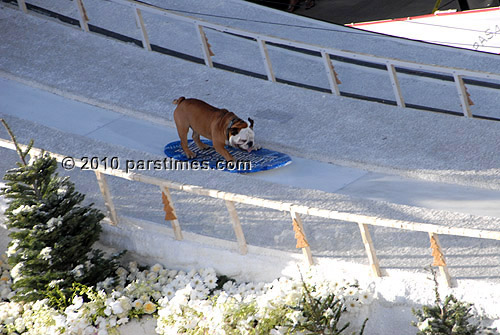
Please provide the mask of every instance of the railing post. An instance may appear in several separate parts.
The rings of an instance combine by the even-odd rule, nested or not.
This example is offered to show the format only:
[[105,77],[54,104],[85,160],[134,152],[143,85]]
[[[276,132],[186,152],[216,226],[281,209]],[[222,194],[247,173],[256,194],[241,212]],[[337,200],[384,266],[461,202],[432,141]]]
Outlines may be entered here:
[[211,53],[207,39],[206,35],[203,29],[203,27],[198,24],[195,24],[197,33],[202,47],[203,56],[204,58],[205,64],[210,67],[213,67],[213,63],[211,57]]
[[306,238],[304,230],[302,221],[299,214],[293,211],[290,211],[291,216],[293,223],[293,228],[297,242],[296,248],[301,248],[304,256],[308,265],[310,266],[314,264],[310,247]]
[[402,94],[398,78],[397,77],[397,73],[394,65],[388,62],[387,64],[386,62],[387,71],[388,71],[396,100],[398,106],[403,108],[406,107]]
[[228,200],[225,201],[230,217],[237,240],[239,250],[242,255],[243,255],[247,254],[248,250],[246,241],[237,212],[233,202]]
[[27,7],[25,1],[26,0],[17,0],[18,6],[21,11],[25,13],[28,13]]
[[449,273],[447,265],[439,240],[438,235],[434,233],[429,233],[430,241],[432,252],[434,259],[432,266],[438,266],[441,274],[445,280],[448,287],[452,287],[452,282],[451,277]]
[[267,77],[269,81],[276,82],[276,79],[273,71],[271,62],[265,41],[259,38],[256,38],[257,42],[259,46],[260,52],[264,63],[267,76]]
[[331,90],[331,92],[338,96],[342,95],[341,94],[338,85],[340,84],[340,80],[338,79],[337,74],[335,71],[329,54],[323,51],[321,51],[321,53],[323,61],[328,78]]
[[83,0],[75,0],[80,16],[79,20],[81,29],[87,32],[89,32],[88,22],[89,20],[88,16],[83,3]]
[[473,104],[470,98],[463,80],[463,76],[455,73],[453,75],[455,84],[457,89],[462,109],[464,116],[471,118],[472,118],[472,114],[470,108],[471,105]]
[[369,229],[367,224],[358,223],[362,238],[369,261],[372,272],[375,277],[382,277],[378,259],[375,250]]
[[174,234],[176,240],[182,240],[183,238],[182,232],[179,224],[171,196],[169,188],[161,185],[160,189],[162,193],[162,201],[164,205],[165,216],[165,220],[171,222],[172,227]]
[[110,220],[113,225],[117,225],[118,223],[118,218],[114,204],[112,200],[111,194],[104,174],[96,170],[95,169],[95,173],[101,193],[103,196],[106,208],[107,208],[108,216]]
[[134,12],[136,20],[137,25],[141,32],[142,44],[145,50],[151,51],[151,46],[149,40],[149,38],[147,32],[142,15],[142,11],[138,8],[134,8]]

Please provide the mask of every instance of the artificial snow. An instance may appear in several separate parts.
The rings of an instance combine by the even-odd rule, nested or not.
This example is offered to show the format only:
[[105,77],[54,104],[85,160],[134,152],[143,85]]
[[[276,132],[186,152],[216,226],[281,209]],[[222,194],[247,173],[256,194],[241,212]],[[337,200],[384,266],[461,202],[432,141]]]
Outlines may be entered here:
[[[263,146],[297,156],[305,167],[308,162],[335,163],[346,169],[342,175],[353,179],[372,178],[373,189],[349,193],[341,180],[334,187],[346,191],[333,193],[321,187],[328,174],[308,183],[306,167],[291,174],[290,180],[303,178],[301,185],[218,172],[174,171],[139,171],[145,174],[184,183],[254,196],[358,214],[452,226],[500,230],[500,218],[492,211],[486,217],[478,199],[475,213],[437,209],[423,202],[401,203],[386,200],[375,193],[381,173],[435,182],[438,188],[444,182],[470,188],[470,192],[479,187],[490,190],[492,200],[500,189],[499,123],[437,114],[347,98],[247,77],[159,54],[62,25],[43,17],[29,16],[0,3],[0,86],[7,88],[13,80],[21,84],[27,97],[40,97],[35,88],[59,94],[60,104],[48,114],[45,97],[33,103],[34,109],[12,114],[23,98],[4,99],[0,116],[7,120],[22,143],[35,138],[35,146],[75,157],[119,157],[123,159],[158,159],[167,136],[142,133],[143,141],[130,140],[141,124],[158,130],[172,128],[172,100],[181,96],[200,98],[214,105],[227,108],[244,118],[250,116],[256,120],[257,137]],[[301,254],[294,251],[295,242],[289,214],[237,204],[250,252],[243,257],[235,251],[234,234],[223,201],[177,192],[171,192],[186,241],[175,241],[169,228],[164,225],[161,199],[158,188],[115,178],[107,178],[120,220],[118,227],[105,225],[102,242],[120,249],[130,249],[138,259],[151,264],[158,262],[173,268],[187,269],[211,266],[221,273],[243,280],[272,280],[282,275],[295,276],[303,261]],[[377,297],[370,311],[370,334],[388,334],[397,329],[403,334],[413,334],[411,308],[433,302],[433,283],[422,269],[432,261],[427,234],[372,227],[372,234],[385,276],[379,280],[370,277],[363,245],[357,225],[305,216],[303,222],[318,267],[330,278],[353,277],[376,288]],[[317,28],[313,35],[309,29],[219,18],[210,19],[252,31],[323,45],[420,62],[499,72],[498,57],[363,34],[349,34],[350,29],[296,17],[237,1],[214,1],[178,1],[169,3],[173,7],[202,12],[216,9],[219,14],[286,23],[292,22]],[[500,299],[498,241],[441,236],[457,287],[442,293],[453,292],[459,298],[473,303],[489,321],[500,318],[498,306]],[[275,69],[282,78],[328,87],[322,64],[308,55],[292,56],[289,52],[271,48]],[[216,53],[215,61],[223,60],[255,72],[264,73],[259,55],[248,42],[210,32],[208,38]],[[386,73],[373,69],[361,70],[350,65],[340,64],[337,68],[343,82],[340,88],[352,92],[377,94],[390,99],[393,94]],[[166,23],[145,15],[146,24],[152,28],[152,41],[200,57],[200,51],[192,25]],[[424,97],[440,106],[459,108],[453,84],[425,80],[418,85],[409,77],[402,76],[408,101],[418,102]],[[139,37],[134,21],[121,20],[110,14],[110,3],[87,0],[91,23],[102,24],[111,17],[108,27]],[[71,177],[88,201],[105,208],[91,171],[59,172]],[[481,88],[474,88],[483,99],[472,110],[498,117],[498,96]],[[32,2],[75,17],[77,13],[73,2],[38,0]],[[0,149],[0,172],[14,166],[17,159],[14,151]],[[89,124],[84,116],[88,108],[67,98],[92,104],[93,112],[102,117],[104,123]],[[7,231],[0,227],[0,248],[6,249]],[[65,117],[73,112],[81,116],[68,123]],[[0,199],[0,214],[6,207],[5,200]],[[45,115],[55,115],[56,120],[47,120]],[[417,193],[407,192],[410,197],[419,198]],[[109,115],[102,107],[117,113]],[[463,202],[472,207],[465,195]]]

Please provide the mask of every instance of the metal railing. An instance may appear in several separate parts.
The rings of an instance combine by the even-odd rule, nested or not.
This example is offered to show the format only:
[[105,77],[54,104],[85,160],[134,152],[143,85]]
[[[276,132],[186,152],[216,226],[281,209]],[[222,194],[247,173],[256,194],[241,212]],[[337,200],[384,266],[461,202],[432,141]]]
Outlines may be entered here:
[[[130,7],[133,12],[137,25],[141,35],[142,45],[148,52],[152,50],[146,26],[144,22],[142,13],[145,12],[192,24],[198,37],[205,64],[210,67],[214,67],[210,47],[206,39],[205,29],[210,29],[220,32],[235,35],[254,40],[258,45],[268,81],[276,82],[276,78],[266,44],[271,43],[278,46],[291,47],[290,52],[297,52],[293,48],[310,51],[320,54],[323,62],[331,93],[340,97],[341,93],[338,86],[340,82],[330,56],[346,58],[358,61],[373,63],[384,66],[389,76],[397,106],[406,107],[405,101],[398,78],[398,68],[413,71],[425,71],[439,75],[445,74],[453,78],[463,115],[467,117],[473,117],[471,110],[472,103],[463,78],[472,79],[491,80],[500,81],[500,74],[449,67],[425,64],[336,49],[256,33],[206,21],[172,12],[149,4],[132,0],[107,0],[120,5]],[[83,0],[75,0],[79,15],[80,28],[89,33],[89,19]],[[19,9],[26,13],[28,12],[25,0],[17,0]]]
[[[266,199],[192,185],[184,184],[142,174],[126,172],[119,169],[105,168],[98,166],[94,170],[104,201],[111,224],[119,226],[119,219],[113,201],[112,195],[108,187],[105,176],[108,175],[133,181],[158,186],[160,190],[164,206],[165,220],[171,223],[175,238],[179,241],[183,239],[181,228],[170,193],[170,189],[213,198],[224,200],[233,226],[240,254],[247,254],[247,244],[234,203],[238,203],[281,211],[289,212],[297,241],[297,248],[302,249],[306,261],[310,266],[314,262],[309,244],[308,244],[301,215],[308,215],[358,224],[373,276],[381,277],[382,273],[368,226],[388,227],[403,230],[428,233],[434,261],[433,265],[438,266],[443,277],[448,285],[452,287],[452,282],[447,265],[439,240],[439,235],[450,235],[483,239],[500,240],[500,231],[495,231],[465,228],[448,227],[432,224],[388,219],[299,205],[292,203]],[[30,152],[31,157],[47,152],[59,162],[63,162],[66,156],[41,150],[33,147]],[[16,150],[14,143],[8,140],[0,139],[0,147]],[[74,158],[75,166],[80,168],[86,163]],[[20,145],[24,151],[28,147]]]

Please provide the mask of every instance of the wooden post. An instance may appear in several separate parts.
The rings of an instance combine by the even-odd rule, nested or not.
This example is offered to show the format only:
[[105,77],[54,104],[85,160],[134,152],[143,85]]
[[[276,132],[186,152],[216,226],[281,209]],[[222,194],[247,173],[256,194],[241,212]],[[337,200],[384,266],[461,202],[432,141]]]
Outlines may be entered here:
[[160,187],[162,194],[162,201],[164,205],[165,216],[165,220],[171,222],[172,227],[174,234],[176,240],[182,240],[183,238],[182,232],[179,224],[171,196],[169,189],[164,186]]
[[372,272],[375,277],[382,277],[378,259],[375,250],[369,229],[367,224],[358,223],[362,238],[369,261]]
[[25,1],[26,0],[17,0],[18,6],[21,11],[25,13],[28,13],[27,7]]
[[89,19],[86,12],[83,2],[83,0],[75,0],[80,16],[79,20],[81,29],[87,32],[89,32],[89,30],[88,23]]
[[447,265],[439,240],[438,235],[434,233],[429,233],[430,241],[432,252],[434,259],[432,266],[438,266],[441,274],[445,280],[448,287],[452,287],[452,282],[451,277],[449,273]]
[[230,217],[237,240],[240,253],[243,255],[247,254],[248,250],[246,241],[237,212],[233,202],[228,200],[225,201]]
[[101,193],[103,196],[106,208],[107,208],[108,216],[110,220],[113,225],[117,225],[118,223],[118,218],[114,204],[112,200],[111,194],[104,174],[96,170],[95,172],[98,183]]
[[291,216],[293,221],[293,229],[295,233],[295,238],[297,239],[297,243],[296,247],[301,248],[307,262],[310,266],[314,264],[310,247],[307,241],[304,230],[302,221],[299,214],[293,211],[290,211]]
[[210,67],[213,67],[213,63],[211,57],[212,52],[211,52],[206,35],[203,29],[203,27],[198,24],[195,24],[197,33],[202,47],[202,49],[204,60],[206,65]]
[[457,90],[459,96],[460,102],[464,116],[471,118],[472,118],[472,114],[470,108],[471,105],[473,105],[466,87],[463,80],[463,76],[455,74],[453,75],[454,79],[454,80]]
[[135,7],[134,12],[135,16],[137,25],[138,27],[141,31],[142,44],[145,50],[152,51],[147,32],[142,15],[142,13],[140,9]]
[[338,96],[341,96],[340,91],[338,85],[341,84],[341,83],[336,72],[335,71],[329,54],[323,51],[321,51],[321,53],[323,61],[328,78],[331,90],[331,92]]
[[255,39],[257,40],[261,54],[264,63],[267,76],[269,81],[276,82],[276,79],[273,71],[271,62],[265,41],[259,38]]
[[398,78],[397,77],[397,73],[394,65],[389,63],[386,64],[386,65],[390,78],[397,104],[400,107],[406,107],[402,94]]

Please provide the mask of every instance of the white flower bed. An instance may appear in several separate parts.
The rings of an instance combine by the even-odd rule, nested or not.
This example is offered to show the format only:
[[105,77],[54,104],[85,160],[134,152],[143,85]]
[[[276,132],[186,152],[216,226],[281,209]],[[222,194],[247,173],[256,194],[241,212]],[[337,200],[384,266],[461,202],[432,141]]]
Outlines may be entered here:
[[[119,279],[117,284],[108,279],[96,288],[79,287],[76,291],[71,304],[62,311],[48,307],[48,300],[25,304],[7,301],[14,295],[10,290],[11,279],[5,261],[2,265],[2,280],[1,287],[5,292],[0,303],[0,334],[35,334],[39,335],[60,334],[97,335],[118,334],[120,325],[128,323],[131,319],[149,315],[157,317],[156,333],[161,334],[252,334],[258,328],[272,334],[282,334],[291,327],[305,321],[304,315],[297,307],[303,297],[303,281],[281,278],[269,283],[237,283],[224,277],[218,278],[213,269],[186,272],[165,269],[159,264],[140,270],[135,262],[130,263],[127,269],[119,268],[117,272]],[[357,285],[345,282],[330,282],[308,273],[304,281],[311,290],[311,296],[321,299],[333,294],[345,304],[345,316],[342,320],[343,324],[356,319],[362,308],[372,301],[372,292],[360,289]],[[331,316],[332,310],[324,310],[325,316]],[[221,288],[217,285],[225,281]]]

